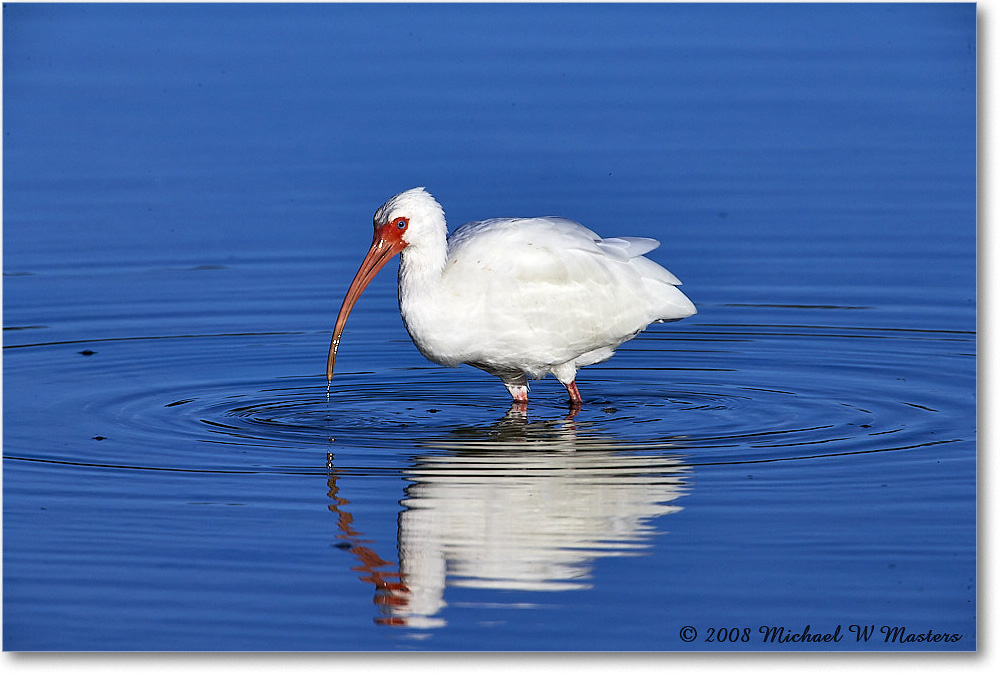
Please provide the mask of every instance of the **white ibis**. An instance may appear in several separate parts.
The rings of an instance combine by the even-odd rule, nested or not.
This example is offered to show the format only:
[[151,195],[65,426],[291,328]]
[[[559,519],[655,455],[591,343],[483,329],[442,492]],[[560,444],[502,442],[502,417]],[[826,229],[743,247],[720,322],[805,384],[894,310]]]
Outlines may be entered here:
[[573,406],[583,403],[574,379],[579,368],[609,359],[617,347],[653,323],[678,320],[696,313],[695,305],[676,287],[681,283],[672,273],[643,256],[660,245],[655,239],[630,237],[604,238],[577,223],[560,217],[491,219],[464,224],[449,236],[442,206],[423,188],[414,188],[393,196],[375,212],[373,242],[347,292],[337,318],[328,355],[327,380],[332,380],[336,355],[348,315],[371,279],[397,252],[401,254],[398,281],[399,306],[405,327],[418,350],[430,361],[450,367],[465,363],[500,377],[516,403],[527,403],[528,378],[541,379],[551,372],[566,388]]

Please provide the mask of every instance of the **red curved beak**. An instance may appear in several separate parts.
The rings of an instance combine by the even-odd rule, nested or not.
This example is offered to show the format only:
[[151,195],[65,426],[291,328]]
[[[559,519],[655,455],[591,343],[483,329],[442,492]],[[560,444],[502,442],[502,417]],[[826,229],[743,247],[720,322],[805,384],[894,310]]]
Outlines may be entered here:
[[329,350],[326,373],[328,382],[332,380],[336,356],[342,334],[348,317],[353,307],[366,287],[384,265],[407,245],[399,231],[389,225],[376,226],[371,246],[349,287],[338,314]]

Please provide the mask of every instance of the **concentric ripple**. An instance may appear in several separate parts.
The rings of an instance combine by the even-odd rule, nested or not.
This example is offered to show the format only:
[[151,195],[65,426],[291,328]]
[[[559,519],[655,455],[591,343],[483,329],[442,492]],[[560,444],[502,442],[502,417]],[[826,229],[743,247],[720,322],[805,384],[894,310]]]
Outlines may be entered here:
[[[772,461],[912,448],[960,440],[966,432],[948,424],[974,403],[974,334],[954,332],[811,326],[705,325],[646,334],[621,350],[611,362],[581,371],[580,384],[586,405],[574,412],[564,403],[564,391],[552,379],[532,384],[532,401],[525,410],[509,409],[506,392],[494,379],[470,368],[448,369],[424,365],[408,345],[393,343],[390,364],[372,372],[338,372],[328,393],[324,376],[310,371],[322,360],[322,334],[195,335],[169,339],[106,340],[94,349],[63,343],[7,345],[5,368],[9,391],[18,391],[17,377],[48,378],[53,396],[48,401],[8,401],[8,411],[22,421],[5,437],[6,456],[28,460],[189,471],[324,472],[327,453],[335,453],[343,470],[371,471],[399,467],[400,455],[474,451],[614,449],[682,455],[687,465]],[[52,415],[79,419],[61,424],[43,444],[30,432]],[[248,351],[289,355],[262,366],[249,366],[241,355]],[[160,374],[155,381],[148,377],[151,366]]]

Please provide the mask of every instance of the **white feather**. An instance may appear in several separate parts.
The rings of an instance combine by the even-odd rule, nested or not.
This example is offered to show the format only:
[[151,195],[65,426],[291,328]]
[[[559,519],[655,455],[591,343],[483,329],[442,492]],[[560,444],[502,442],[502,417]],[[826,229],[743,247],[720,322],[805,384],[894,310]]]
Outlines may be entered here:
[[660,245],[655,239],[632,237],[600,238],[596,233],[571,220],[556,217],[491,219],[464,224],[445,240],[446,226],[442,209],[426,191],[417,188],[397,195],[376,212],[376,221],[385,222],[402,215],[411,219],[400,263],[399,300],[404,323],[417,348],[430,360],[445,365],[468,363],[497,374],[507,383],[553,374],[566,385],[573,382],[577,368],[611,358],[616,348],[653,322],[677,320],[696,313],[694,305],[676,287],[681,282],[667,270],[642,255]]

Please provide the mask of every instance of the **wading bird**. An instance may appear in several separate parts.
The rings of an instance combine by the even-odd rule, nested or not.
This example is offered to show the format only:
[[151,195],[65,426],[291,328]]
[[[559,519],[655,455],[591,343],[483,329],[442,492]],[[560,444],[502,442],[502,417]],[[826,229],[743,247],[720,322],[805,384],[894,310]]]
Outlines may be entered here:
[[676,286],[682,283],[667,270],[643,256],[660,244],[652,238],[620,237],[604,239],[574,221],[556,217],[493,219],[467,223],[448,235],[443,207],[423,188],[414,188],[393,196],[374,213],[374,240],[347,292],[337,318],[328,354],[327,379],[332,380],[335,360],[347,318],[364,289],[389,259],[399,252],[398,300],[403,322],[418,351],[430,361],[447,366],[468,364],[501,378],[516,403],[527,403],[528,378],[539,379],[551,372],[567,389],[572,407],[583,403],[575,381],[577,369],[609,359],[617,347],[653,323],[678,320],[696,313],[696,307]]

